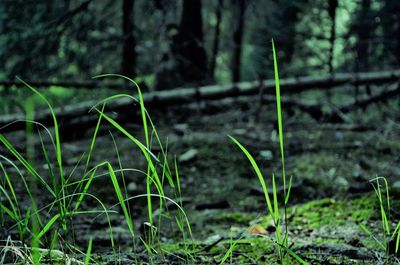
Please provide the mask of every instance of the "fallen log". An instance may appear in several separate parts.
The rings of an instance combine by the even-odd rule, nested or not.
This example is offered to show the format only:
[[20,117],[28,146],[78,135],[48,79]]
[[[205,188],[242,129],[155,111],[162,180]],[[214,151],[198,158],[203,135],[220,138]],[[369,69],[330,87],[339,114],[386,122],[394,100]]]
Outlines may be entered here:
[[[400,79],[400,69],[388,71],[353,73],[339,73],[332,75],[308,76],[304,77],[284,78],[280,79],[281,88],[283,93],[296,93],[312,89],[329,88],[346,84],[358,85],[367,84],[376,84],[397,81]],[[165,90],[152,93],[159,94],[159,98],[162,100],[165,98],[178,99],[188,97],[200,97],[204,99],[227,97],[227,96],[240,94],[242,95],[258,93],[260,86],[264,88],[267,94],[273,93],[275,86],[275,80],[271,79],[270,80],[243,82],[226,85],[216,85],[197,87],[182,88],[170,90]],[[119,89],[128,87],[127,82],[117,82],[83,81],[79,82],[67,81],[43,81],[25,80],[25,82],[38,89],[54,86],[58,86],[68,88],[80,88],[84,89],[107,88]],[[11,87],[9,86],[26,87],[23,83],[17,80],[0,80],[0,86]],[[155,95],[150,97],[156,97]]]
[[[121,83],[116,83],[93,81],[76,81],[78,82],[70,81],[58,81],[56,82],[43,80],[39,81],[30,80],[25,82],[38,89],[43,89],[55,86],[66,88],[92,89],[101,88],[119,89],[129,87]],[[21,88],[26,87],[23,83],[17,80],[0,80],[0,86],[9,87],[13,86]]]
[[[254,95],[260,92],[260,88],[263,91],[262,102],[267,103],[275,101],[274,96],[270,95],[275,93],[275,80],[267,80],[262,82],[245,82],[220,86],[207,86],[195,88],[183,88],[165,91],[151,92],[143,94],[144,101],[147,108],[165,108],[171,105],[195,102],[206,100],[213,100],[244,95]],[[400,70],[394,71],[351,74],[338,74],[332,77],[313,77],[291,78],[281,80],[281,86],[282,94],[288,94],[301,92],[307,90],[321,88],[328,88],[348,83],[355,84],[374,83],[398,81],[400,77]],[[326,121],[335,122],[344,122],[339,113],[345,113],[357,107],[364,107],[372,103],[380,101],[387,97],[398,94],[398,89],[383,92],[383,93],[352,104],[340,107],[333,113],[327,116],[322,115],[322,106],[306,104],[298,101],[282,98],[282,104],[288,106],[294,106],[310,114],[314,119],[318,120],[322,119]],[[94,100],[77,104],[63,106],[55,109],[59,122],[64,126],[74,121],[73,129],[77,129],[77,121],[84,121],[83,127],[93,125],[96,121],[97,113],[93,112],[89,115],[88,110],[98,103]],[[107,104],[107,110],[112,112],[116,111],[120,113],[131,113],[135,109],[133,105],[137,104],[134,100],[127,98],[118,98]],[[14,121],[26,119],[24,115],[4,115],[0,116],[0,132],[20,130],[26,128],[24,123],[15,123],[10,126],[5,126]],[[52,126],[53,121],[50,111],[44,110],[35,113],[35,121],[47,126]]]
[[336,108],[328,115],[322,118],[324,121],[334,123],[340,123],[344,122],[344,115],[349,112],[359,108],[365,108],[371,104],[376,103],[382,102],[386,101],[391,98],[400,95],[400,84],[396,84],[391,88],[380,93],[379,94],[367,97],[361,100],[358,100],[352,103],[343,105]]

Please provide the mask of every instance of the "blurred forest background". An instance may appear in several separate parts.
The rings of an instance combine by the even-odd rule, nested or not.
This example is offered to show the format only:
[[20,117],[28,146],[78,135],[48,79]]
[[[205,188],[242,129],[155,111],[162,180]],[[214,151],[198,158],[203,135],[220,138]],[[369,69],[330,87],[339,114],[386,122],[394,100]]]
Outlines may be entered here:
[[90,81],[92,76],[104,73],[118,73],[133,77],[147,89],[161,90],[194,85],[217,84],[271,78],[273,73],[270,41],[273,37],[277,47],[281,77],[288,77],[346,72],[359,72],[396,69],[400,59],[400,1],[396,0],[186,0],[59,0],[55,1],[35,0],[1,0],[0,5],[0,79],[3,91],[12,88],[16,76],[45,85],[65,81],[81,82]]
[[[359,253],[360,247],[367,247],[360,260],[384,261],[375,252],[379,247],[363,241],[368,235],[357,228],[363,222],[373,225],[371,231],[377,231],[379,216],[371,220],[375,197],[370,179],[384,175],[399,197],[400,188],[400,0],[0,0],[0,158],[6,159],[7,169],[0,160],[0,188],[6,186],[3,176],[8,172],[21,186],[15,193],[21,198],[22,214],[30,211],[31,200],[18,177],[35,165],[41,175],[53,181],[56,169],[69,178],[53,191],[70,191],[79,183],[71,195],[86,193],[92,179],[81,185],[90,172],[106,161],[121,173],[126,197],[148,194],[155,175],[149,171],[151,158],[144,150],[150,149],[166,190],[166,196],[185,206],[195,237],[206,240],[199,253],[209,258],[210,250],[221,242],[221,252],[232,256],[233,248],[243,235],[228,227],[245,227],[258,221],[266,212],[265,195],[246,158],[226,135],[237,137],[255,157],[266,176],[277,176],[277,191],[286,195],[286,182],[279,177],[283,163],[294,178],[290,193],[290,205],[311,202],[289,212],[294,241],[302,244],[293,252],[317,259],[340,255],[346,258],[352,253]],[[168,224],[161,224],[164,214],[159,207],[148,204],[152,200],[134,200],[130,209],[138,231],[148,239],[151,232],[165,230],[156,237],[168,240],[186,236],[177,219],[168,216]],[[80,214],[72,224],[73,252],[93,238],[93,246],[110,248],[104,232],[107,222]],[[125,75],[140,84],[147,112],[156,121],[157,135],[152,122],[147,124],[142,105],[121,94],[137,95],[137,88],[120,78],[91,78],[106,73]],[[116,201],[106,174],[96,176],[90,191],[112,208]],[[276,47],[281,88],[282,115],[277,114],[271,39]],[[127,218],[117,214],[115,234],[122,246],[131,243],[130,232],[120,221]],[[261,245],[270,246],[270,238],[262,236],[263,244],[256,243],[251,251],[260,252],[260,263],[249,261],[246,265],[269,262]],[[0,239],[16,228],[15,223],[0,219]],[[48,199],[45,191],[38,190],[38,206],[53,205],[60,197]],[[41,96],[28,89],[22,80],[40,91],[53,107],[57,119]],[[63,153],[53,146],[53,137],[41,137],[53,133],[62,140]],[[329,243],[331,249],[315,247],[315,256],[306,246],[317,242]],[[177,187],[168,187],[170,168],[176,170]],[[395,238],[382,230],[385,241],[379,245],[391,247]],[[109,119],[94,110],[109,96],[114,96],[102,109]],[[265,218],[268,234],[276,231],[275,223]],[[180,263],[180,253],[165,251],[176,263]],[[285,134],[285,163],[280,132],[283,126]],[[51,227],[56,219],[43,211]],[[350,264],[343,261],[327,262],[323,260],[319,264]],[[147,251],[154,252],[146,243],[143,258],[147,262]],[[94,210],[94,198],[84,206]],[[153,217],[160,225],[146,222]],[[60,245],[69,241],[60,236]],[[23,155],[28,161],[19,166]],[[53,235],[45,241],[55,243]],[[400,219],[394,210],[391,218]],[[273,178],[266,177],[270,188]],[[279,127],[277,119],[283,119],[283,125]],[[345,246],[331,245],[344,241]],[[55,228],[61,230],[61,219]],[[238,259],[230,263],[244,264]],[[166,139],[165,149],[160,139]],[[364,196],[354,201],[352,196]],[[169,260],[158,264],[173,264]],[[177,208],[171,204],[167,211]],[[180,188],[180,178],[182,182],[183,197]],[[153,193],[161,194],[152,186]]]

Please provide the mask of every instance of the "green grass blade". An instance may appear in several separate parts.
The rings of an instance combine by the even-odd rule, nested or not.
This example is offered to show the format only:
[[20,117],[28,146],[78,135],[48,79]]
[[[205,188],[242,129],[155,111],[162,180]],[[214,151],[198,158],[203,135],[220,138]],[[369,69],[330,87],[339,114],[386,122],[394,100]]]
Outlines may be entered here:
[[133,242],[135,236],[133,224],[125,201],[118,182],[117,178],[113,169],[113,168],[110,163],[107,162],[108,170],[109,171],[111,180],[113,184],[114,188],[116,194],[126,220]]
[[[277,192],[275,180],[275,176],[276,175],[272,174],[272,183],[273,195],[274,213],[274,222],[277,227],[279,223],[279,208],[277,196]],[[277,233],[279,233],[278,230]]]
[[[64,181],[64,175],[63,171],[62,154],[60,140],[59,133],[59,129],[58,124],[54,110],[51,105],[48,101],[41,93],[24,81],[18,77],[16,78],[20,81],[32,91],[36,94],[45,102],[49,109],[53,120],[55,136],[56,150],[56,155],[59,169],[60,177],[62,185],[63,187]],[[63,192],[63,196],[65,196],[64,191]]]
[[377,239],[369,229],[363,224],[359,224],[360,229],[365,233],[375,240],[378,244],[383,250],[386,250],[386,248],[382,243],[381,241]]
[[4,180],[5,179],[10,191],[15,204],[17,209],[19,209],[19,205],[18,201],[14,188],[7,172],[2,163],[0,161],[0,168],[3,172],[4,176]]
[[121,126],[116,122],[105,114],[99,111],[98,111],[105,119],[121,132],[137,145],[144,155],[148,163],[151,173],[154,177],[155,182],[157,190],[159,191],[162,196],[164,194],[162,184],[158,175],[157,171],[151,158],[152,157],[158,162],[159,162],[158,158],[144,145]]
[[[101,123],[102,117],[100,114],[96,125],[95,130],[92,137],[90,145],[89,150],[86,161],[85,166],[85,174],[88,168],[94,148],[98,132]],[[104,102],[101,111],[102,112],[104,112],[105,104]]]
[[11,208],[11,210],[2,203],[0,203],[1,208],[15,221],[17,222],[20,221],[20,216],[19,212],[17,208],[14,204],[11,198],[5,189],[0,184],[0,191],[5,197],[9,203]]
[[54,215],[40,231],[37,235],[35,239],[39,241],[42,238],[44,234],[48,232],[54,224],[60,217],[60,214],[55,214],[57,215]]
[[142,93],[140,88],[138,84],[132,79],[128,77],[118,74],[102,74],[104,75],[99,75],[92,78],[111,77],[117,77],[125,79],[134,84],[137,90],[139,97],[139,101],[141,110],[141,114],[143,123],[145,136],[146,141],[146,145],[149,149],[149,138],[147,122],[147,118],[145,109],[144,104]]
[[183,194],[181,192],[180,180],[179,171],[179,169],[178,168],[176,156],[175,155],[174,160],[175,174],[176,178],[176,182],[178,190],[179,195]]
[[304,260],[289,248],[282,244],[277,243],[279,244],[278,245],[284,249],[287,253],[299,262],[299,264],[308,265],[310,264]]
[[283,134],[282,115],[281,104],[280,87],[279,74],[277,60],[274,42],[272,39],[272,45],[274,64],[274,74],[275,78],[276,94],[276,103],[277,107],[278,125],[279,135],[280,149],[282,166],[282,170],[284,185],[284,189],[286,190],[285,168],[284,143]]
[[291,175],[290,177],[288,186],[287,193],[285,199],[285,205],[288,203],[289,199],[292,186],[292,181],[293,177]]
[[264,178],[256,162],[252,156],[242,144],[232,136],[228,135],[228,136],[242,151],[248,159],[250,162],[261,184],[265,197],[269,211],[272,217],[273,215],[274,217],[274,212],[269,195],[268,190],[266,186]]
[[54,197],[56,197],[56,196],[54,192],[51,188],[46,182],[37,172],[29,163],[29,162],[25,160],[22,156],[11,144],[1,133],[0,136],[0,142],[2,142],[5,146],[17,159],[31,175],[43,185],[50,194]]
[[92,246],[92,238],[90,238],[88,245],[88,246],[85,258],[84,265],[88,265],[90,261]]

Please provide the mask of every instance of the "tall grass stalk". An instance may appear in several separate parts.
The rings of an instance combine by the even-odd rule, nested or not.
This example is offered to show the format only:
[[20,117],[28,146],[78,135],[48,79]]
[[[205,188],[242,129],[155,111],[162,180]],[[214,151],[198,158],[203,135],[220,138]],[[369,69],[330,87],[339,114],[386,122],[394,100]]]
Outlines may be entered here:
[[[137,90],[139,99],[137,99],[131,95],[119,94],[105,99],[98,104],[103,104],[117,98],[123,97],[127,97],[139,103],[144,135],[145,135],[145,144],[143,144],[114,120],[109,117],[102,111],[97,110],[103,118],[114,126],[118,130],[126,136],[136,144],[142,152],[146,160],[147,166],[146,191],[148,195],[147,199],[148,215],[148,219],[151,227],[154,227],[153,214],[153,205],[151,196],[153,183],[160,197],[159,198],[159,210],[163,209],[165,204],[163,200],[164,196],[164,179],[166,178],[171,188],[175,190],[177,184],[175,185],[173,176],[169,166],[167,151],[162,144],[156,129],[144,105],[143,97],[140,88],[137,83],[133,80],[124,76],[116,74],[106,74],[98,76],[94,78],[105,77],[117,77],[125,79],[133,84]],[[151,151],[153,136],[156,140],[156,142],[161,152],[161,159],[155,156]],[[148,236],[148,243],[154,243],[155,238],[153,233]],[[156,165],[160,166],[162,170],[160,174],[156,171]],[[161,224],[161,214],[157,223]],[[160,228],[156,231],[160,232]]]
[[[140,110],[142,119],[143,129],[145,137],[145,145],[148,150],[150,150],[150,143],[148,127],[146,111],[144,105],[144,103],[142,93],[140,88],[138,84],[132,79],[122,75],[116,74],[103,74],[105,75],[100,75],[95,77],[95,78],[106,77],[117,77],[125,79],[131,83],[135,85],[139,98]],[[149,195],[147,204],[148,208],[148,216],[150,224],[153,225],[152,212],[152,203],[151,198]],[[146,186],[147,194],[151,194],[151,178],[147,178],[146,181]],[[147,170],[147,174],[149,175],[154,173],[151,168],[150,164],[148,164]],[[147,161],[150,161],[150,157],[148,153],[144,153],[144,155]],[[155,175],[156,179],[158,179],[158,175]],[[162,189],[162,184],[160,188]],[[162,204],[162,202],[159,203]]]
[[287,208],[287,204],[289,199],[292,182],[292,176],[290,179],[288,184],[287,182],[285,168],[284,141],[283,133],[281,101],[280,94],[280,87],[278,67],[274,42],[272,40],[272,49],[274,64],[274,70],[276,93],[276,102],[277,116],[281,161],[282,173],[283,193],[283,207],[284,231],[282,233],[281,224],[282,220],[281,219],[280,210],[278,200],[278,195],[274,173],[271,178],[272,182],[272,200],[270,197],[264,177],[256,161],[250,153],[237,139],[232,136],[228,135],[231,140],[240,148],[250,162],[260,182],[266,201],[268,212],[272,219],[276,229],[275,234],[276,244],[279,257],[281,264],[286,264],[288,254],[303,264],[308,264],[292,251],[289,249]]

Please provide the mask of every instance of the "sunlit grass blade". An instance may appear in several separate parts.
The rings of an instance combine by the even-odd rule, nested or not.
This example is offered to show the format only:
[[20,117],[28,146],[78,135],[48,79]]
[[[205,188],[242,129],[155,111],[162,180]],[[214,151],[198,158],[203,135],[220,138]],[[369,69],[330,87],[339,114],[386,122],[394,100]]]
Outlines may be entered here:
[[[89,150],[86,161],[85,166],[85,170],[84,174],[85,174],[89,166],[89,165],[94,148],[97,137],[97,136],[100,126],[102,118],[102,117],[100,114],[94,131],[93,136],[92,136],[90,145]],[[103,105],[101,109],[101,112],[104,112],[105,104],[104,102]]]
[[150,156],[154,158],[157,162],[159,162],[158,158],[145,146],[138,140],[128,132],[121,126],[116,122],[105,114],[99,111],[98,111],[105,119],[121,132],[137,145],[144,155],[147,161],[151,173],[154,177],[156,187],[162,196],[164,194],[161,182],[154,164],[150,157]]
[[98,75],[92,78],[111,77],[115,77],[122,78],[130,82],[135,85],[136,88],[138,93],[140,106],[141,110],[141,114],[143,122],[145,137],[146,141],[146,145],[149,149],[149,137],[147,125],[147,118],[145,109],[144,104],[142,93],[139,85],[132,79],[123,75],[117,74],[101,74],[103,75]]
[[294,177],[290,176],[287,192],[285,199],[285,206],[288,202],[290,197],[291,187],[292,189],[292,182],[293,178]]
[[48,232],[53,226],[56,221],[60,218],[60,214],[57,214],[53,216],[39,232],[36,236],[36,239],[39,240],[44,236],[44,234]]
[[263,176],[256,162],[253,157],[241,143],[232,136],[228,135],[228,136],[242,151],[248,159],[250,162],[261,184],[263,192],[264,193],[268,208],[271,215],[272,216],[274,216],[274,210],[272,206],[267,187]]
[[[275,225],[278,226],[279,224],[279,209],[277,196],[277,192],[275,180],[275,176],[276,175],[272,174],[272,182],[273,200],[274,212],[273,216]],[[279,233],[279,231],[276,232]]]
[[114,189],[121,207],[127,223],[134,244],[134,240],[135,236],[133,224],[125,201],[121,190],[116,176],[114,171],[113,168],[110,163],[106,162],[112,183],[113,183]]
[[[276,92],[276,100],[277,116],[278,124],[279,138],[281,158],[282,172],[283,187],[284,197],[284,210],[285,232],[284,241],[282,242],[285,247],[289,246],[288,245],[288,231],[289,221],[287,217],[287,200],[286,202],[287,196],[287,187],[286,180],[285,163],[284,146],[283,127],[282,123],[283,119],[282,116],[281,99],[280,84],[279,77],[279,73],[276,53],[275,46],[273,39],[272,40],[272,49],[274,65],[274,72]],[[281,264],[285,263],[284,262],[281,256]]]
[[284,183],[284,190],[286,190],[285,166],[284,145],[283,132],[282,117],[281,102],[280,89],[279,72],[274,42],[272,39],[272,47],[274,63],[274,75],[275,77],[276,95],[277,117],[278,121],[279,138],[280,148],[281,158],[283,179]]
[[84,265],[88,265],[90,261],[92,248],[92,238],[90,238],[88,245],[88,246],[85,258]]
[[397,231],[396,242],[395,253],[397,254],[399,249],[400,237],[400,233],[398,232]]
[[15,206],[13,201],[6,190],[0,184],[0,193],[4,195],[10,206],[10,208],[5,205],[4,203],[0,203],[0,205],[1,209],[11,217],[14,221],[18,222],[21,220],[20,216],[19,209]]
[[174,160],[175,174],[177,186],[179,195],[183,194],[182,193],[181,191],[180,180],[179,171],[177,163],[177,159],[175,155]]
[[14,187],[6,170],[1,162],[0,163],[0,168],[2,171],[4,176],[3,180],[5,180],[11,193],[13,200],[15,204],[16,210],[17,208],[19,212],[19,205],[17,197],[15,191]]

